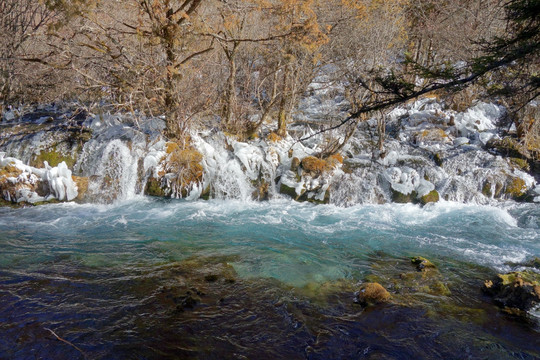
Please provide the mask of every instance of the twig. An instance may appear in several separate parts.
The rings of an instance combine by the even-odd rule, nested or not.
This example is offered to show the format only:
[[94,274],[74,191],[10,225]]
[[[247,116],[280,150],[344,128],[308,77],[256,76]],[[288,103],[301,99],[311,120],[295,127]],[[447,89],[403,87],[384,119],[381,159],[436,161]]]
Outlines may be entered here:
[[61,341],[73,347],[77,350],[86,358],[86,356],[85,352],[78,347],[72,343],[60,337],[52,330],[48,328],[45,328],[43,329],[48,331],[60,341]]

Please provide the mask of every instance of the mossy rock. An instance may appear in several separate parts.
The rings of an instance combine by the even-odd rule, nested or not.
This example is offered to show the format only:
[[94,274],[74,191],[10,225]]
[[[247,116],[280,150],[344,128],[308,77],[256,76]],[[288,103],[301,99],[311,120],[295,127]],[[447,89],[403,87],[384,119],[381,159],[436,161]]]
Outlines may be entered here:
[[436,269],[436,267],[432,262],[425,258],[420,256],[416,256],[411,258],[411,263],[415,265],[416,265],[416,269],[419,271],[426,271],[432,269]]
[[77,159],[76,155],[66,155],[61,152],[57,150],[56,146],[51,149],[46,150],[42,150],[39,154],[34,156],[30,161],[30,165],[35,167],[42,168],[44,167],[45,160],[52,168],[58,166],[61,162],[65,162],[68,168],[72,169],[75,164]]
[[435,153],[433,159],[437,166],[442,167],[443,163],[443,158],[441,154],[439,153]]
[[302,202],[309,202],[315,204],[329,204],[330,202],[330,191],[331,190],[327,189],[324,195],[324,196],[323,200],[319,200],[314,197],[310,197],[308,196],[308,192],[305,192],[300,196],[295,200]]
[[381,284],[377,283],[363,283],[360,287],[357,295],[354,302],[363,306],[367,306],[379,304],[388,302],[391,298],[390,294]]
[[295,200],[300,197],[296,194],[296,192],[295,188],[290,187],[282,183],[279,191],[280,193],[288,196]]
[[299,167],[300,167],[301,162],[300,161],[297,157],[294,157],[291,162],[291,171],[296,172],[297,172]]
[[515,168],[520,169],[518,170],[529,171],[530,169],[530,167],[528,161],[525,159],[513,157],[509,159],[511,165]]
[[413,191],[409,194],[404,194],[400,192],[393,189],[392,190],[392,201],[395,203],[415,203],[417,198],[417,192]]
[[507,182],[504,192],[509,198],[519,201],[526,201],[528,197],[527,196],[527,187],[525,181],[519,177],[510,177]]
[[517,139],[509,137],[506,137],[502,139],[492,139],[486,144],[486,148],[494,150],[502,155],[511,157],[516,158],[523,158],[522,149]]
[[165,191],[161,186],[161,182],[154,178],[155,177],[150,177],[146,183],[145,192],[146,195],[160,197],[166,197],[167,195]]
[[504,308],[517,309],[525,312],[530,310],[540,304],[540,274],[530,271],[525,271],[521,272],[513,272],[505,274],[498,274],[494,279],[485,281],[482,290],[488,295],[493,297],[495,303],[499,306]]
[[304,171],[309,173],[320,174],[327,169],[327,163],[325,160],[317,158],[313,156],[308,156],[304,158],[303,158],[301,162],[301,166]]
[[431,192],[421,197],[420,196],[419,202],[423,205],[430,203],[438,202],[440,199],[439,193],[435,190],[432,190]]
[[482,194],[487,197],[490,198],[493,196],[492,187],[491,183],[489,181],[485,181],[482,188]]

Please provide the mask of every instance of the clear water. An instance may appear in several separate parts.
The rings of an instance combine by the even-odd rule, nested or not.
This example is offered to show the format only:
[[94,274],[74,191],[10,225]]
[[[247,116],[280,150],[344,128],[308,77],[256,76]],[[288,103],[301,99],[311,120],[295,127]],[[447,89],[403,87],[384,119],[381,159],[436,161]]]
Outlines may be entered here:
[[[0,335],[0,358],[213,358],[442,358],[540,358],[540,337],[537,324],[520,321],[498,311],[480,291],[482,280],[496,273],[513,269],[509,263],[518,263],[540,255],[540,208],[535,204],[492,207],[441,202],[424,208],[411,205],[375,205],[344,208],[303,204],[282,200],[260,203],[228,201],[173,201],[140,197],[115,205],[61,204],[21,209],[0,208]],[[389,304],[363,309],[353,304],[354,291],[337,287],[324,294],[323,287],[345,281],[353,286],[373,274],[382,279],[398,278],[412,255],[425,256],[435,263],[453,295],[443,298],[417,293]],[[222,264],[235,269],[235,283],[200,278]],[[178,310],[178,301],[188,291],[200,291],[200,301],[193,307]],[[58,340],[46,328],[72,344]],[[443,304],[452,303],[453,311]]]

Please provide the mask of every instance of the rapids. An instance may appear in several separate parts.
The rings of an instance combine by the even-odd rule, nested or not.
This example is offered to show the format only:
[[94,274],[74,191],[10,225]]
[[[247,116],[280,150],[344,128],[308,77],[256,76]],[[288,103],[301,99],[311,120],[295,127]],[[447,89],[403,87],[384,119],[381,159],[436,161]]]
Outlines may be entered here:
[[[479,291],[483,280],[540,254],[540,210],[536,204],[506,203],[498,207],[442,202],[422,207],[408,204],[360,205],[344,208],[282,200],[259,203],[227,200],[191,201],[137,197],[111,205],[66,203],[16,209],[0,207],[0,358],[22,359],[33,357],[62,359],[83,358],[115,359],[128,358],[358,358],[468,358],[531,359],[540,357],[539,327],[533,311],[527,324],[501,312]],[[409,256],[424,255],[436,264],[450,293],[439,295],[420,290],[410,291],[392,286],[404,271],[411,271]],[[391,287],[394,302],[364,310],[353,302],[355,286],[371,276]],[[46,328],[81,349],[57,340]],[[195,304],[185,302],[197,293]]]

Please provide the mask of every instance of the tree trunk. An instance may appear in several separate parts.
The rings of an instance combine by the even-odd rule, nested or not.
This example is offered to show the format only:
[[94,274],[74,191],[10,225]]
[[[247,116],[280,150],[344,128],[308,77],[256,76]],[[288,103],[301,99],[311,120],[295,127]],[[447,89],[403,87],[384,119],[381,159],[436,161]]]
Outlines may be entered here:
[[291,74],[290,64],[287,64],[285,67],[283,79],[281,99],[279,107],[278,118],[278,128],[276,132],[280,137],[285,137],[287,134],[288,108],[288,104],[290,100],[290,82]]

